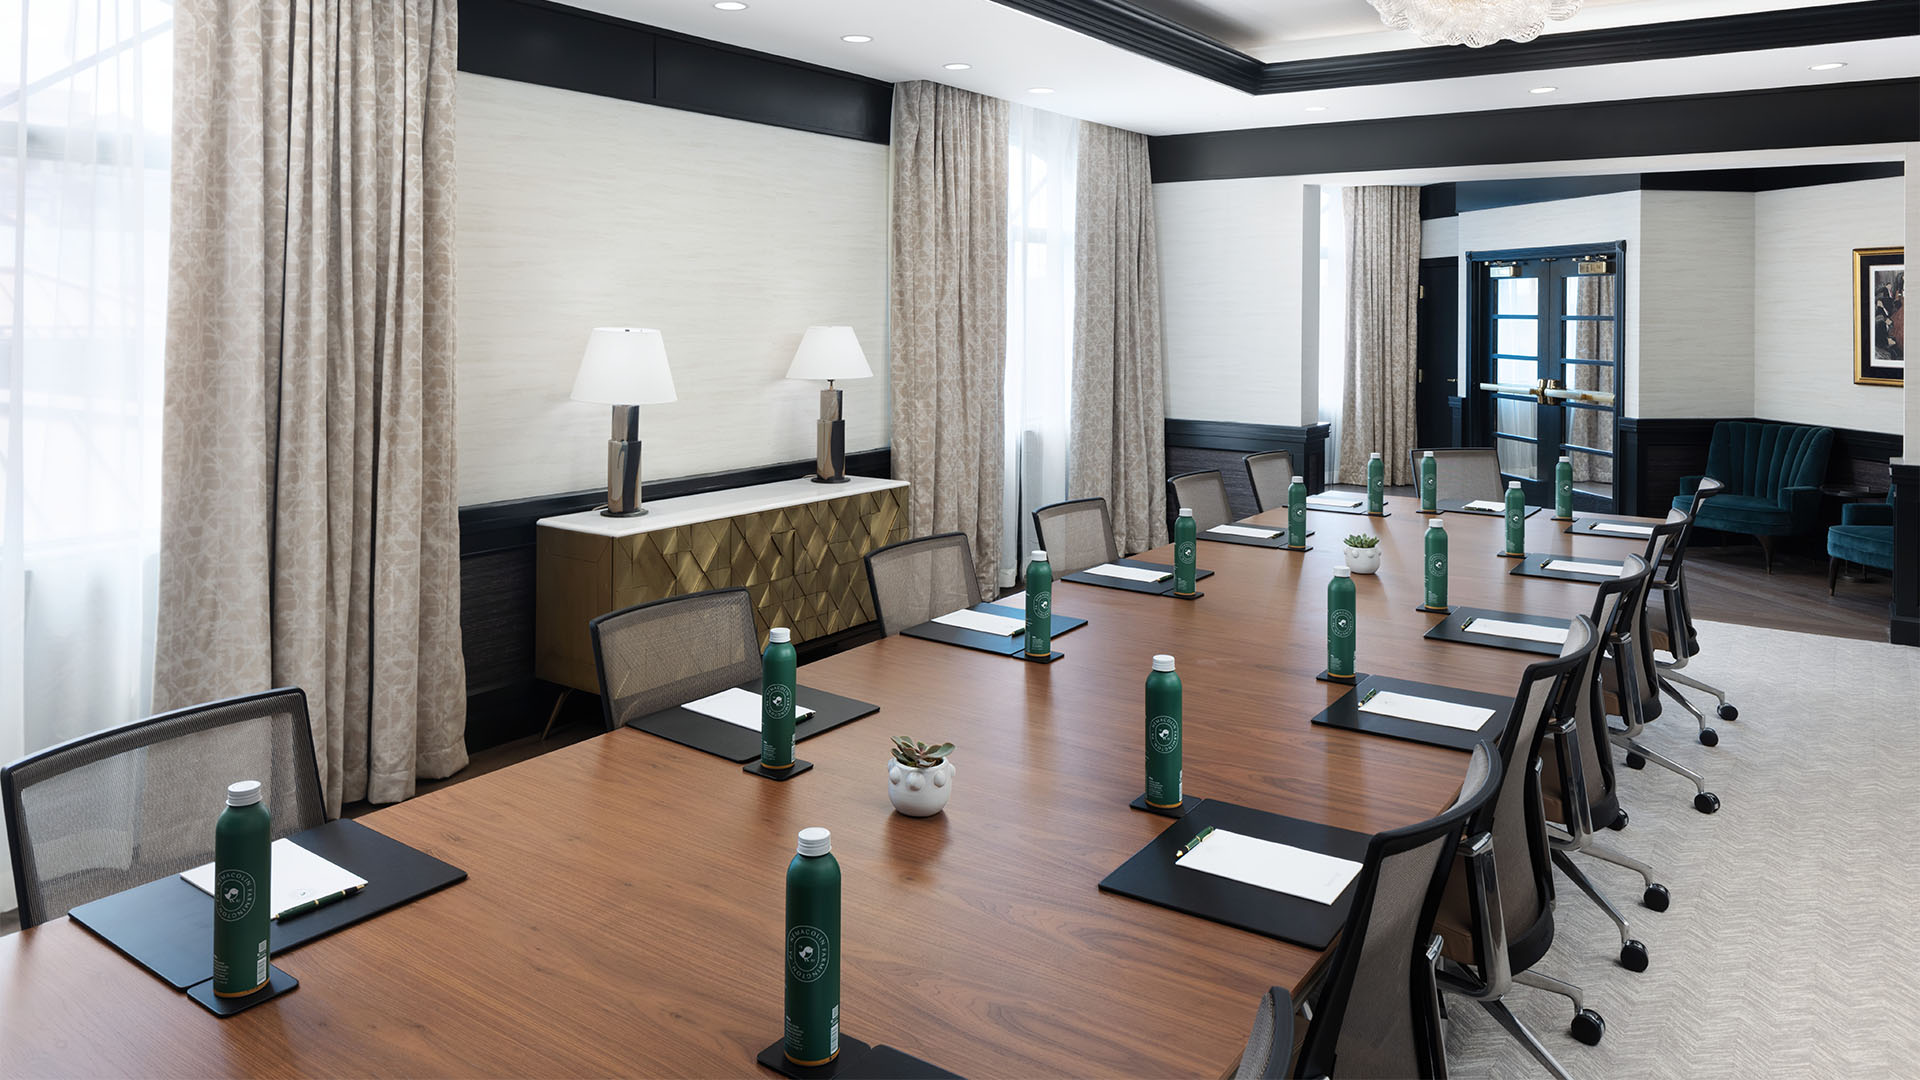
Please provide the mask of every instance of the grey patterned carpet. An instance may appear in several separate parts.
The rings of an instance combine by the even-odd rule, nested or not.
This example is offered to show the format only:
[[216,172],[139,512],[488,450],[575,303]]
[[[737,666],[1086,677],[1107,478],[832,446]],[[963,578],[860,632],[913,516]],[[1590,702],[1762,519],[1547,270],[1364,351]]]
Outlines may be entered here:
[[[1741,718],[1715,724],[1722,738],[1715,749],[1697,743],[1693,718],[1672,705],[1646,730],[1645,745],[1705,774],[1724,806],[1711,817],[1693,810],[1691,785],[1664,769],[1620,770],[1622,797],[1632,819],[1624,832],[1604,834],[1612,846],[1652,864],[1674,897],[1665,914],[1639,907],[1639,877],[1613,865],[1580,858],[1597,885],[1621,908],[1652,955],[1650,968],[1636,975],[1617,964],[1618,933],[1598,909],[1559,875],[1555,942],[1538,971],[1579,984],[1608,1025],[1600,1045],[1587,1048],[1567,1034],[1571,1011],[1564,997],[1517,986],[1508,1001],[1574,1077],[1920,1077],[1920,869],[1915,830],[1920,827],[1920,649],[1722,624],[1702,623],[1701,652],[1687,671],[1728,691]],[[1453,1076],[1514,1078],[1546,1075],[1536,1061],[1475,1005],[1450,1000],[1449,1057]]]

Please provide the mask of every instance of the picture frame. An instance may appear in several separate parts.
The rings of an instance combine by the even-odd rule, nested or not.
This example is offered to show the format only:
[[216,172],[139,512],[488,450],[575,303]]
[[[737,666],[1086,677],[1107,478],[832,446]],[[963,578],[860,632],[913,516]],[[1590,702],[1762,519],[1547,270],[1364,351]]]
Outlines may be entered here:
[[1853,249],[1854,383],[1864,385],[1903,386],[1905,364],[1904,249],[1900,247]]

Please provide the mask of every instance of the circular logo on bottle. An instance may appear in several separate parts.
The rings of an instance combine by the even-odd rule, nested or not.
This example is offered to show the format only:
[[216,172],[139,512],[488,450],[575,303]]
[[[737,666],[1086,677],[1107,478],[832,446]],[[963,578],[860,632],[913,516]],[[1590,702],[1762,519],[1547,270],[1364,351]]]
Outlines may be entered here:
[[789,687],[778,683],[763,688],[763,699],[768,709],[777,717],[791,713],[793,702],[793,690]]
[[1443,575],[1447,572],[1447,561],[1444,555],[1436,554],[1430,557],[1430,568],[1433,573]]
[[1434,488],[1438,474],[1430,474],[1423,477],[1422,484],[1428,488]]
[[819,928],[808,925],[799,925],[790,929],[787,940],[787,961],[790,974],[801,983],[811,983],[817,981],[827,970],[830,957],[830,944],[827,935]]
[[1567,482],[1563,482],[1559,485],[1559,489],[1563,494],[1571,492],[1571,481]]
[[1049,614],[1051,601],[1049,593],[1034,594],[1034,603],[1040,613],[1045,614]]
[[1347,638],[1352,636],[1354,631],[1354,614],[1348,610],[1340,609],[1332,612],[1331,621],[1331,629],[1335,636],[1341,638]]
[[1170,753],[1178,749],[1180,744],[1180,721],[1171,717],[1162,715],[1152,718],[1148,724],[1148,740],[1150,749],[1156,753]]
[[215,885],[217,917],[223,921],[238,921],[250,913],[256,901],[256,886],[253,876],[247,872],[229,868],[218,875]]
[[1179,550],[1179,554],[1182,559],[1192,559],[1194,556],[1194,546],[1191,542],[1181,544]]

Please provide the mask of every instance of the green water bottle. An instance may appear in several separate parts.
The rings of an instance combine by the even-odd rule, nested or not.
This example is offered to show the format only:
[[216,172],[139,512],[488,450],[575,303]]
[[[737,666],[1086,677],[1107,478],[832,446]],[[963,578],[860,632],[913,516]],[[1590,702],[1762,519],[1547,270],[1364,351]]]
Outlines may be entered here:
[[1307,534],[1305,514],[1306,506],[1306,491],[1303,476],[1293,476],[1288,491],[1288,546],[1296,549],[1304,547]]
[[1043,657],[1050,655],[1052,572],[1046,551],[1035,549],[1026,570],[1025,650],[1029,656]]
[[1556,469],[1556,486],[1555,517],[1561,520],[1571,520],[1573,516],[1572,498],[1573,492],[1573,483],[1572,468],[1569,456],[1563,455],[1559,459]]
[[1425,451],[1420,462],[1419,479],[1420,507],[1423,512],[1430,513],[1437,512],[1437,463],[1432,451]]
[[1190,596],[1194,593],[1197,570],[1197,523],[1190,508],[1181,507],[1174,526],[1175,566],[1175,590],[1177,594]]
[[1354,676],[1356,634],[1355,603],[1356,591],[1347,566],[1336,566],[1328,587],[1327,616],[1328,648],[1328,675],[1351,680]]
[[254,779],[231,784],[227,791],[227,805],[215,824],[214,921],[214,993],[220,997],[245,997],[265,987],[269,980],[270,929],[272,920],[271,887],[271,822],[269,810],[262,801],[262,783]]
[[1448,538],[1441,519],[1436,517],[1429,519],[1425,539],[1425,607],[1434,610],[1443,610],[1447,608],[1448,575]]
[[1373,515],[1381,515],[1384,511],[1384,463],[1381,453],[1373,452],[1370,456],[1367,469],[1368,512]]
[[1177,808],[1182,802],[1182,688],[1172,655],[1160,654],[1152,657],[1152,669],[1147,679],[1145,693],[1146,801],[1148,805],[1163,808]]
[[1508,555],[1519,556],[1524,554],[1525,498],[1519,481],[1510,481],[1505,496],[1505,541]]
[[797,853],[788,866],[786,885],[785,988],[785,1057],[794,1064],[809,1067],[823,1065],[838,1056],[840,1030],[841,870],[831,851],[831,835],[827,828],[811,827],[799,831]]
[[796,712],[795,695],[797,656],[788,627],[774,627],[769,632],[769,643],[763,654],[762,675],[762,747],[761,766],[767,769],[780,770],[791,768],[794,762]]

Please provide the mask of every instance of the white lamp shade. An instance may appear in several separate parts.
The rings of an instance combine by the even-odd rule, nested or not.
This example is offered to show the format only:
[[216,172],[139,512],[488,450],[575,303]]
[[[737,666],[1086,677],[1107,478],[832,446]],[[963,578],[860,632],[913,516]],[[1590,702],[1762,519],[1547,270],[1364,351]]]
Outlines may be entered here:
[[807,328],[786,375],[787,379],[830,380],[869,378],[872,373],[852,326],[812,326]]
[[637,405],[673,402],[677,397],[660,330],[641,328],[603,327],[592,330],[571,394],[573,400],[611,405]]

